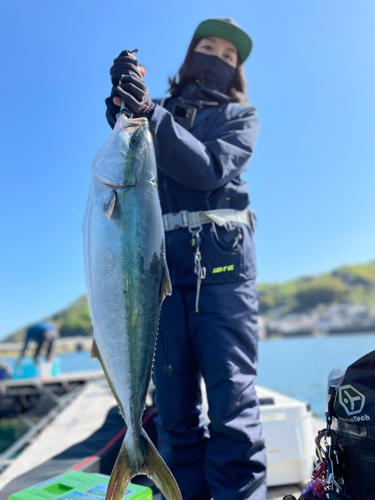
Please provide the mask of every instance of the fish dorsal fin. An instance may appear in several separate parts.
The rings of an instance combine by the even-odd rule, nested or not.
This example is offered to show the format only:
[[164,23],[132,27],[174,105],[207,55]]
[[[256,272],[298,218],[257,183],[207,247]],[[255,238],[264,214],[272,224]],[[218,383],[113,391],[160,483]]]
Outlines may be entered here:
[[161,297],[162,301],[164,300],[167,295],[171,295],[172,293],[172,286],[171,284],[169,272],[166,262],[164,260],[164,267],[163,278],[161,286]]

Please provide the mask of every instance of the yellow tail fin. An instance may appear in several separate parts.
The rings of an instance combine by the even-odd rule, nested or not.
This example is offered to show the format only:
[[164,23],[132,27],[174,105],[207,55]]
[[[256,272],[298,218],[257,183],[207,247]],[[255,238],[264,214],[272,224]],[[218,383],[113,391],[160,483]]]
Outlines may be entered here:
[[182,500],[182,497],[179,488],[173,475],[158,452],[149,438],[146,432],[142,428],[142,434],[147,444],[147,448],[145,460],[146,465],[143,472],[151,479],[152,479],[157,487],[168,500]]
[[105,500],[121,500],[132,477],[138,474],[146,474],[155,484],[165,497],[169,500],[183,500],[177,484],[171,472],[154,446],[146,433],[142,428],[142,434],[140,437],[141,443],[141,447],[144,451],[143,464],[134,466],[131,461],[124,443],[122,445],[113,470],[110,479]]

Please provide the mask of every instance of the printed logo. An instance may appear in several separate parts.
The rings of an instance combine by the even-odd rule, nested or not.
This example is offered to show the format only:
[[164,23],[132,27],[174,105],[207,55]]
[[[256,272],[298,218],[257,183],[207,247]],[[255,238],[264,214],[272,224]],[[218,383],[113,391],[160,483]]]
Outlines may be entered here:
[[351,385],[346,385],[339,388],[339,402],[344,408],[348,416],[356,415],[362,412],[365,402],[365,396]]
[[234,265],[229,265],[231,266],[217,267],[213,269],[213,273],[220,273],[228,271],[233,271],[234,269]]
[[365,415],[358,416],[354,416],[348,419],[348,421],[354,422],[358,422],[369,421],[371,420],[369,416],[370,415],[365,414]]

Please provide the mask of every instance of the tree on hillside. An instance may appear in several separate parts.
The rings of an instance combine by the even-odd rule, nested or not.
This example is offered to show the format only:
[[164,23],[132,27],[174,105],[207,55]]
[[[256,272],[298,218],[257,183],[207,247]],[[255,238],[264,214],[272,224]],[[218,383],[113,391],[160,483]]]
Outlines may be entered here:
[[[41,321],[51,321],[59,326],[61,330],[60,331],[62,337],[77,336],[90,336],[93,332],[93,328],[86,296],[82,296],[70,306],[57,313],[52,316],[38,320]],[[11,334],[2,340],[2,342],[23,342],[27,328],[32,325],[27,325],[27,326]]]
[[258,284],[259,308],[259,312],[262,314],[273,308],[279,308],[281,307],[286,310],[292,309],[295,304],[295,295],[297,290],[296,281],[289,281],[283,284]]
[[296,309],[301,310],[312,308],[322,303],[327,304],[334,302],[342,302],[347,298],[349,291],[348,287],[336,277],[330,275],[326,275],[316,279],[308,283],[301,285],[296,295],[297,303],[298,304]]
[[371,263],[363,265],[363,264],[352,266],[343,266],[336,270],[332,274],[348,285],[363,285],[369,288],[375,288],[375,262],[371,262]]
[[90,313],[86,297],[81,297],[71,306],[52,317],[52,319],[60,326],[60,333],[62,337],[75,336],[87,336],[92,335],[93,329]]

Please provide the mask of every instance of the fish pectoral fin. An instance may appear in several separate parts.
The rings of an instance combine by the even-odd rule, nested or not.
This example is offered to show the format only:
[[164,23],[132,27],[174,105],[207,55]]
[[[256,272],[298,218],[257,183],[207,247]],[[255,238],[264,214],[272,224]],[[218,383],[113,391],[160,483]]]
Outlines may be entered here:
[[105,500],[122,500],[123,496],[132,477],[138,473],[131,469],[129,457],[124,442],[122,445],[112,472],[108,486],[106,495]]
[[167,295],[171,295],[172,293],[172,287],[170,279],[169,271],[166,262],[164,262],[164,269],[162,282],[161,287],[161,300],[163,301]]
[[142,436],[145,441],[145,455],[144,460],[145,464],[140,472],[144,473],[151,479],[152,479],[157,487],[168,500],[182,500],[182,497],[176,481],[173,475],[156,449],[145,431],[142,428]]
[[104,201],[103,206],[103,210],[108,219],[109,220],[110,220],[117,200],[117,196],[116,191],[112,190],[106,200]]

